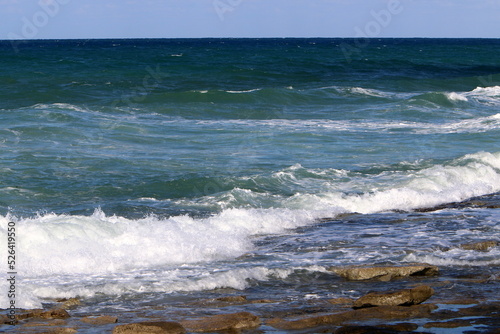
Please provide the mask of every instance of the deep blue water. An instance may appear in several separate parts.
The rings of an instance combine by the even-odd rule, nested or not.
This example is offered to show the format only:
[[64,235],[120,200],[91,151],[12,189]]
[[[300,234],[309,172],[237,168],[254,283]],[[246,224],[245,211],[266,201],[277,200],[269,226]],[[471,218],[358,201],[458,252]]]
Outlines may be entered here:
[[[453,247],[457,242],[499,238],[498,212],[493,209],[481,209],[464,218],[453,210],[436,214],[450,217],[446,224],[435,226],[435,213],[422,214],[422,221],[403,216],[414,210],[500,192],[500,40],[476,39],[191,39],[170,40],[123,40],[27,41],[13,45],[8,40],[0,43],[0,230],[4,235],[8,221],[15,221],[19,232],[18,249],[25,293],[19,303],[28,307],[38,306],[47,297],[115,297],[127,293],[175,293],[181,291],[201,292],[224,286],[244,290],[267,282],[286,280],[298,268],[320,273],[329,265],[387,262],[424,261],[443,265],[498,266],[498,247],[485,254],[444,253],[433,246]],[[344,213],[356,213],[354,222],[334,221]],[[408,230],[421,238],[418,247],[409,239]],[[361,248],[339,243],[349,237]],[[384,221],[395,219],[402,223],[396,227]],[[331,217],[331,223],[318,223],[319,218]],[[481,236],[473,232],[479,226],[485,231]],[[204,275],[216,272],[220,275],[212,279]],[[410,255],[407,247],[417,247]]]

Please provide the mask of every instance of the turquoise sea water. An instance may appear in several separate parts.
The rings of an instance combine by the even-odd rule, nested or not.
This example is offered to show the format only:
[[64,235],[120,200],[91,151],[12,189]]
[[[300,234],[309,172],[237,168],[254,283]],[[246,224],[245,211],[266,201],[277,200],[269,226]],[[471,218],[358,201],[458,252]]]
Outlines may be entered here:
[[[200,40],[129,40],[29,41],[13,45],[8,40],[0,43],[0,233],[5,241],[8,221],[15,221],[18,234],[19,307],[40,307],[48,298],[81,297],[95,304],[125,309],[136,306],[134,300],[155,300],[169,296],[207,293],[219,288],[256,291],[265,295],[277,286],[295,298],[303,298],[313,276],[316,281],[330,265],[423,261],[459,270],[481,266],[488,275],[498,275],[499,247],[483,253],[458,249],[460,243],[499,239],[499,215],[496,209],[465,207],[417,214],[413,211],[500,192],[500,39],[204,39]],[[334,297],[349,294],[341,290],[327,292]],[[0,308],[8,304],[5,294],[0,295]],[[1,247],[0,256],[7,258],[6,247]]]

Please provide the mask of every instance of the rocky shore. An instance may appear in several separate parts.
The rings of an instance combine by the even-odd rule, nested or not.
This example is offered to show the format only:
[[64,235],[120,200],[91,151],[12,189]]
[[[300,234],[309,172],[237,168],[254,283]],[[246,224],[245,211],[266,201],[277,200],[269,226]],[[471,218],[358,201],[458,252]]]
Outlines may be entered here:
[[[440,267],[419,263],[396,266],[374,266],[336,267],[330,268],[331,275],[349,283],[356,284],[360,290],[366,290],[365,294],[356,299],[343,297],[331,299],[320,297],[299,301],[264,299],[255,299],[250,295],[240,295],[235,291],[220,291],[218,297],[194,301],[185,305],[184,311],[174,315],[167,311],[169,305],[152,305],[137,312],[106,312],[102,314],[89,314],[79,311],[83,302],[77,299],[59,300],[53,302],[51,308],[40,310],[17,310],[14,323],[2,311],[0,329],[7,332],[60,334],[83,333],[139,334],[162,333],[338,333],[500,333],[500,300],[481,297],[474,289],[489,283],[494,290],[499,287],[498,277],[458,277],[442,280]],[[482,250],[496,246],[495,242],[462,245],[468,249]],[[456,295],[451,287],[464,282],[469,289],[462,295]]]

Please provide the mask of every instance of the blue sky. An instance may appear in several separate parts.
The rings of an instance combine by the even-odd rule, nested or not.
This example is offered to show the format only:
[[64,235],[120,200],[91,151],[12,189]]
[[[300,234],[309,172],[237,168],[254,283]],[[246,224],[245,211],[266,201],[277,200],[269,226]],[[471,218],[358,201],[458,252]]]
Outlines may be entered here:
[[376,37],[471,37],[500,38],[500,0],[0,0],[0,39],[95,38],[173,38],[196,37],[357,37],[361,36]]

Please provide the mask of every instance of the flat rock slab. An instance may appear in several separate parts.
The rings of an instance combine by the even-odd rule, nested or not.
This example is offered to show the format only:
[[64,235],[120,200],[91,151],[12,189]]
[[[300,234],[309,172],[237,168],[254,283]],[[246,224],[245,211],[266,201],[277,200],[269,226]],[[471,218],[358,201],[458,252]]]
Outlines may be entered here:
[[415,288],[402,290],[390,293],[370,293],[356,300],[353,305],[353,309],[385,305],[390,306],[408,306],[420,304],[431,297],[434,292],[431,287],[424,285]]
[[65,319],[70,317],[69,313],[66,310],[58,308],[56,309],[46,310],[40,309],[36,309],[28,310],[22,313],[18,314],[16,314],[16,319],[18,320],[22,320],[31,318],[52,319]]
[[356,281],[363,280],[376,279],[384,281],[388,281],[394,278],[413,276],[433,276],[439,274],[439,267],[428,264],[414,264],[416,265],[398,266],[368,266],[364,267],[330,268],[329,270],[346,279]]
[[344,326],[338,329],[333,332],[335,334],[397,334],[413,332],[415,330],[420,326],[414,325],[408,330],[403,330],[403,331],[396,329],[391,328],[391,326]]
[[294,320],[288,320],[277,318],[269,320],[267,324],[276,328],[284,330],[298,330],[317,327],[327,325],[339,326],[350,323],[360,321],[377,319],[390,320],[396,320],[422,318],[430,318],[431,312],[438,307],[430,303],[412,306],[382,306],[352,310],[340,313],[317,316]]
[[261,322],[260,318],[248,312],[240,312],[236,313],[216,315],[195,320],[182,322],[182,325],[190,331],[197,332],[207,332],[230,331],[255,328],[260,326]]
[[141,323],[136,323],[116,326],[113,330],[112,334],[182,334],[187,333],[183,326],[176,322],[139,322]]
[[45,334],[74,334],[79,332],[76,329],[72,328],[60,328],[58,329],[53,330],[46,332],[43,333]]
[[431,322],[424,324],[423,328],[452,328],[467,327],[472,326],[470,325],[474,322],[470,319],[468,320],[462,319],[455,319],[450,321],[442,322]]

